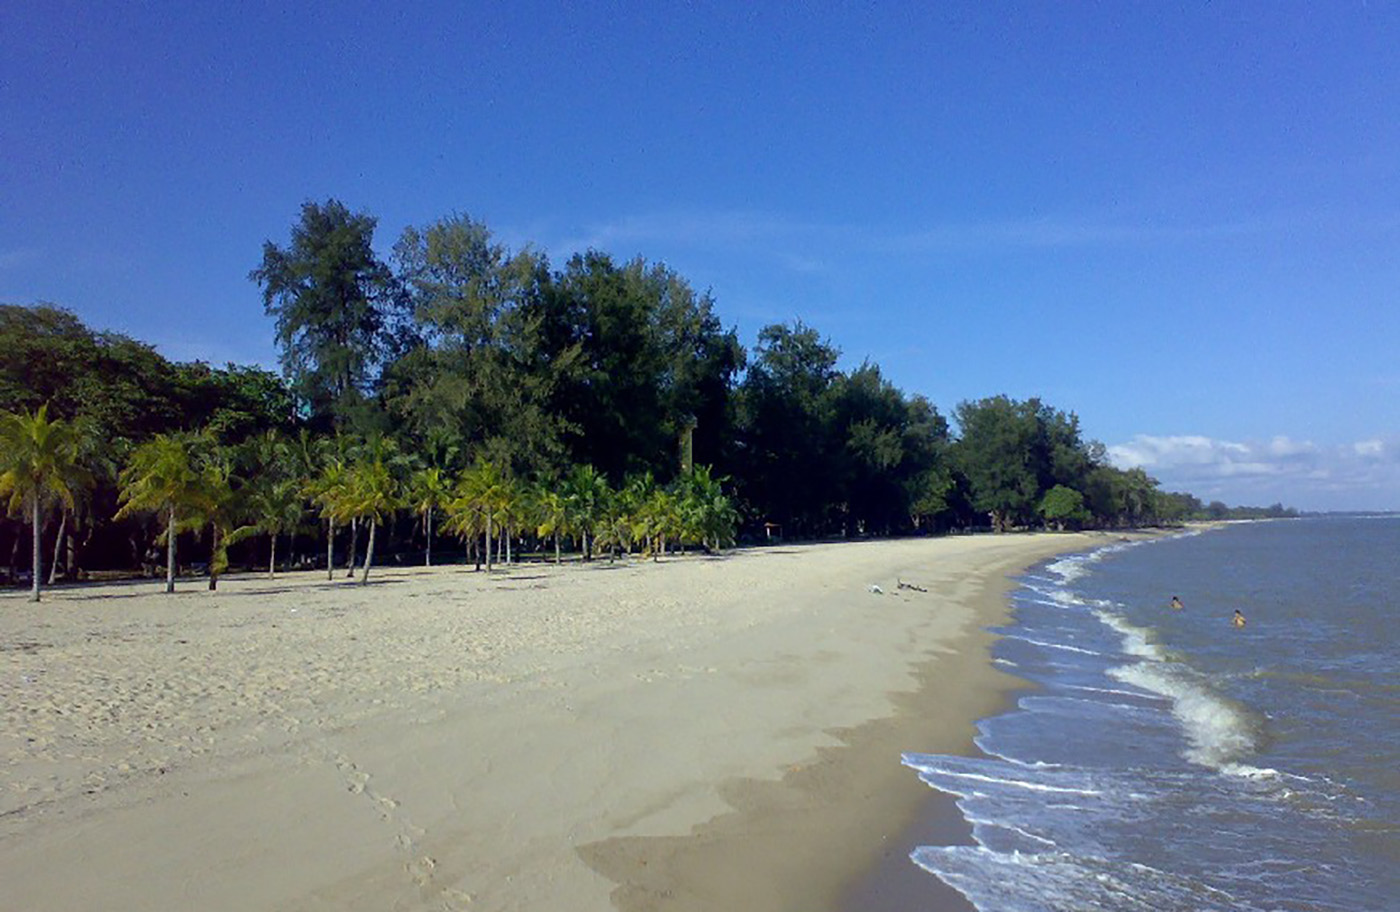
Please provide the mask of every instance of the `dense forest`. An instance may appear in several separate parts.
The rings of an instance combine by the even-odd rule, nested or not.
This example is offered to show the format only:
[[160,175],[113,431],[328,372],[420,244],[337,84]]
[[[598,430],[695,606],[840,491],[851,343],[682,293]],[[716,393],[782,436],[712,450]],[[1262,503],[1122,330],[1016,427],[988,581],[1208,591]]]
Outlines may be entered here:
[[[387,262],[374,252],[375,218],[333,201],[305,203],[285,245],[268,241],[250,274],[275,325],[282,374],[251,366],[172,363],[147,344],[90,327],[58,307],[0,305],[0,487],[9,511],[0,524],[0,573],[14,582],[39,566],[51,580],[117,573],[199,570],[213,587],[227,566],[351,568],[386,561],[472,560],[480,565],[532,555],[659,554],[678,546],[718,550],[735,541],[914,534],[981,529],[1119,527],[1241,515],[1224,505],[1164,491],[1144,471],[1113,468],[1102,445],[1082,437],[1077,416],[1041,402],[997,396],[959,403],[947,417],[924,397],[899,390],[869,361],[844,372],[833,342],[803,323],[765,326],[750,350],[717,317],[713,300],[664,265],[588,250],[557,268],[535,249],[508,250],[480,223],[460,214],[402,232]],[[1287,515],[1279,504],[1247,515]]]

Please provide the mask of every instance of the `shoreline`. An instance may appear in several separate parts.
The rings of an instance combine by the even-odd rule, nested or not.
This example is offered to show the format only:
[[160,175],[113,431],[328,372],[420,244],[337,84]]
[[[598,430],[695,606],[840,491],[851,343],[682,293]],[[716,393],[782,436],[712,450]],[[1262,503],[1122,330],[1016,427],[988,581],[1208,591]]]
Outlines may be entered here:
[[[0,735],[0,876],[25,908],[451,909],[566,908],[585,910],[720,908],[702,885],[734,881],[737,907],[843,909],[860,900],[859,886],[883,857],[898,859],[953,910],[961,898],[907,861],[904,841],[940,798],[898,761],[901,751],[969,748],[975,719],[996,711],[1019,681],[990,664],[987,626],[1006,618],[1008,577],[1056,553],[1090,548],[1104,539],[1094,533],[903,540],[768,548],[725,556],[582,566],[523,565],[490,576],[454,568],[389,570],[369,586],[327,583],[314,574],[224,579],[218,594],[182,590],[174,598],[125,586],[64,590],[38,607],[0,596],[7,734]],[[926,594],[895,589],[898,577],[927,586]]]
[[1054,555],[1089,549],[1103,541],[1097,534],[1084,534],[1020,555],[984,572],[977,592],[963,598],[972,611],[968,624],[912,670],[915,687],[890,694],[892,713],[831,733],[841,744],[820,748],[813,762],[792,766],[780,780],[744,780],[726,783],[723,791],[731,810],[678,837],[614,839],[580,848],[582,858],[619,885],[612,895],[619,912],[680,912],[711,909],[781,910],[799,908],[813,912],[904,912],[912,907],[937,912],[974,912],[974,907],[959,893],[913,863],[907,856],[918,844],[972,844],[971,831],[952,797],[933,790],[899,760],[904,752],[972,754],[977,720],[1008,710],[1017,695],[1035,685],[994,666],[990,650],[998,637],[986,629],[1010,621],[1012,578]]

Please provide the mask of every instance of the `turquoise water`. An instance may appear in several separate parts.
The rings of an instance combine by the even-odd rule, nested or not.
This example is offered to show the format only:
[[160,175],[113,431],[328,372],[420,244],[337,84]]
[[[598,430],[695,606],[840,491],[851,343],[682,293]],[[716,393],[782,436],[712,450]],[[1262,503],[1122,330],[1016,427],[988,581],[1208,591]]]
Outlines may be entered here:
[[[976,846],[922,846],[911,856],[916,863],[965,894],[982,912],[1045,912],[1153,910],[1400,910],[1400,632],[1400,518],[1320,518],[1232,526],[1064,557],[1032,570],[1014,598],[1016,620],[993,650],[997,663],[1041,686],[1020,698],[1015,710],[979,723],[981,758],[907,754],[904,761],[933,787],[953,794],[974,831]],[[1236,608],[1248,619],[1242,630],[1229,621]],[[1171,596],[1180,595],[1186,609],[1171,610]]]

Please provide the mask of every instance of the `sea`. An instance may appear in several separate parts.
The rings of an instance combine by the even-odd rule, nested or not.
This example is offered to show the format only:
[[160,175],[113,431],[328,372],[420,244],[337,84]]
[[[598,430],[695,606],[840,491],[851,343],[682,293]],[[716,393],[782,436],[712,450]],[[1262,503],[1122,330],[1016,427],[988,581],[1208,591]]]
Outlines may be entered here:
[[[929,786],[953,796],[972,830],[974,844],[918,847],[912,861],[962,894],[981,912],[1215,912],[1383,912],[1400,909],[1400,517],[1322,517],[1234,524],[1143,541],[1115,543],[1033,567],[1013,595],[1013,620],[992,650],[996,664],[1031,683],[1008,712],[980,721],[976,757],[907,753],[903,759]],[[1247,619],[1243,628],[1231,623],[1236,609]]]

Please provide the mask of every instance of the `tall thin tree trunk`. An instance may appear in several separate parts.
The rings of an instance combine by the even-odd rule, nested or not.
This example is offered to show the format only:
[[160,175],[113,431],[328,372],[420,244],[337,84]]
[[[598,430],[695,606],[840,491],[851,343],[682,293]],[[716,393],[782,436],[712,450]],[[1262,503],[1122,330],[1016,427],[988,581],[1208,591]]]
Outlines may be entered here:
[[377,524],[372,517],[369,522],[369,535],[363,573],[360,582],[363,584],[367,582],[373,558],[375,538],[375,533]]
[[30,600],[34,602],[40,601],[41,574],[41,535],[42,531],[41,518],[40,498],[37,491],[33,497],[31,518],[33,531],[32,538],[32,563],[31,572],[32,580]]
[[210,574],[208,586],[208,591],[216,591],[217,587],[219,571],[216,566],[216,561],[221,538],[219,527],[213,524],[211,536],[211,547]]
[[555,556],[555,563],[557,564],[561,563],[561,556],[560,535],[557,530],[554,534]]
[[275,579],[276,556],[277,544],[277,535],[275,531],[270,534],[270,545],[269,576],[270,579]]
[[493,524],[489,509],[486,513],[485,556],[486,568],[487,572],[492,571]]
[[351,537],[349,553],[347,560],[347,569],[346,578],[353,578],[354,574],[355,556],[357,548],[358,528],[358,517],[353,517],[351,521]]
[[425,550],[425,566],[431,567],[431,556],[433,531],[432,522],[433,512],[431,508],[427,512],[425,517],[427,537],[427,546]]
[[502,536],[505,541],[505,563],[509,566],[512,562],[512,535],[508,524],[502,528]]
[[59,530],[54,546],[54,554],[47,584],[52,587],[56,582],[61,554],[61,550],[67,529],[68,510],[62,510]]
[[335,525],[334,520],[328,518],[327,523],[328,527],[327,548],[327,575],[328,581],[333,581],[334,577],[333,548],[335,529]]
[[173,503],[168,509],[167,546],[167,572],[166,593],[173,593],[175,589],[176,541],[177,536],[176,519],[176,512]]

